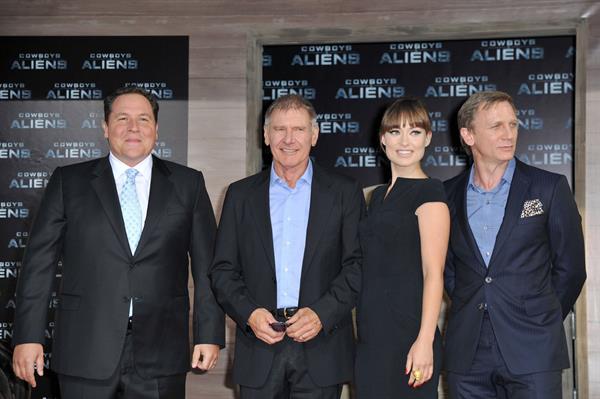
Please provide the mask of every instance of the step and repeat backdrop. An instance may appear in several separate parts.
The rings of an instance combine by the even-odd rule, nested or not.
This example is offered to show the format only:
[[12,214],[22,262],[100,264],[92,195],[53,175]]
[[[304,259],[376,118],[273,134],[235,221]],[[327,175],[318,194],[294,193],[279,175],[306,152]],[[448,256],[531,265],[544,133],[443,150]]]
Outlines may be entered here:
[[[388,166],[378,144],[377,133],[383,112],[395,99],[405,96],[417,97],[423,100],[429,111],[433,128],[433,139],[423,159],[424,170],[428,175],[444,180],[457,174],[467,166],[468,158],[461,148],[456,123],[456,114],[460,106],[470,94],[484,90],[502,90],[513,96],[517,109],[520,133],[517,157],[526,163],[566,175],[572,182],[575,49],[575,36],[557,36],[434,41],[345,44],[325,44],[265,46],[263,54],[263,98],[264,108],[281,95],[296,93],[311,101],[317,110],[320,135],[319,142],[311,154],[318,163],[355,177],[365,186],[382,183],[388,179]],[[270,156],[266,147],[263,152],[266,167],[270,164]]]
[[[457,111],[469,95],[483,90],[500,90],[509,93],[515,101],[519,123],[519,135],[516,156],[526,163],[565,175],[572,185],[573,171],[575,36],[556,36],[552,37],[521,37],[467,40],[265,46],[263,53],[263,111],[276,99],[285,94],[296,93],[311,101],[316,108],[320,134],[318,142],[310,155],[318,164],[354,177],[365,187],[387,182],[389,178],[389,163],[379,147],[378,132],[381,118],[386,108],[398,98],[408,96],[420,98],[428,109],[432,125],[433,138],[422,160],[423,169],[429,176],[445,180],[456,175],[469,166],[469,159],[461,147],[456,119]],[[563,391],[569,393],[573,391],[573,370],[564,370],[563,375]],[[263,146],[263,167],[270,167],[271,158],[268,147]],[[566,321],[567,337],[575,333],[569,333],[570,323]],[[441,384],[442,397],[447,397]]]
[[[185,164],[187,160],[188,84],[188,37],[171,36],[167,37],[0,37],[0,339],[10,343],[15,306],[14,293],[24,250],[27,244],[28,233],[50,175],[56,167],[108,155],[108,147],[102,131],[103,112],[102,99],[120,86],[140,86],[157,96],[160,105],[159,120],[159,138],[154,152],[160,157]],[[33,398],[59,398],[58,389],[53,376],[42,378],[41,386],[33,391]],[[51,358],[51,345],[54,328],[53,311],[57,304],[55,292],[48,305],[50,310],[46,332],[47,366]],[[57,274],[57,288],[60,283],[60,267]]]
[[[572,182],[575,49],[575,36],[379,43],[265,46],[263,57],[263,100],[265,108],[279,96],[290,93],[301,94],[316,106],[321,135],[312,155],[319,164],[353,176],[365,187],[388,180],[388,166],[377,142],[377,131],[383,110],[396,99],[405,96],[420,97],[428,107],[433,125],[433,139],[423,159],[424,170],[431,176],[444,179],[454,176],[467,166],[469,160],[460,147],[455,113],[468,95],[481,90],[504,90],[514,97],[518,112],[520,135],[517,156],[524,162],[565,175]],[[160,99],[159,139],[154,152],[160,157],[185,164],[187,160],[188,82],[188,37],[0,37],[0,339],[10,342],[15,305],[14,292],[30,227],[48,180],[55,167],[105,156],[108,150],[101,127],[103,118],[102,97],[121,86],[134,85],[147,89]],[[33,394],[34,398],[59,398],[57,385],[53,377],[45,377]],[[48,304],[50,310],[47,328],[47,367],[51,357],[51,343],[54,329],[53,310],[58,303],[53,295]],[[270,165],[269,150],[264,148],[264,166]],[[57,288],[60,283],[60,267],[57,276]]]

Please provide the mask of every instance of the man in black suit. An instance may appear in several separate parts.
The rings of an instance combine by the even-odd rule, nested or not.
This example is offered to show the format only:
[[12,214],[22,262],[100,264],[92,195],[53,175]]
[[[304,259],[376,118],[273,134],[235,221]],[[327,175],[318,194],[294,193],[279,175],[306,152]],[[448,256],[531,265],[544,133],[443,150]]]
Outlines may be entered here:
[[316,144],[319,132],[314,107],[297,94],[278,98],[268,109],[265,116],[264,138],[274,158],[271,168],[230,185],[225,200],[217,237],[214,262],[210,274],[215,295],[227,313],[237,324],[233,380],[241,386],[241,399],[339,398],[342,383],[352,378],[354,347],[351,310],[354,306],[360,284],[361,253],[358,240],[358,224],[364,209],[363,195],[357,183],[348,178],[325,171],[308,159],[311,148]]
[[472,167],[445,183],[452,218],[451,235],[445,273],[446,290],[452,301],[446,334],[445,361],[451,398],[476,398],[547,399],[562,398],[561,370],[570,366],[562,320],[573,307],[585,280],[584,246],[580,215],[565,177],[526,165],[514,157],[518,128],[515,106],[510,96],[501,92],[480,92],[471,96],[459,110],[458,119],[462,143],[474,161]]
[[194,283],[193,337],[194,345],[191,366],[206,370],[213,368],[224,343],[224,316],[212,293],[207,273],[212,260],[216,224],[201,172],[151,156],[157,137],[158,104],[153,96],[137,87],[118,89],[104,101],[105,120],[103,127],[110,149],[108,157],[56,169],[48,185],[33,227],[23,261],[16,294],[17,301],[13,339],[15,345],[13,365],[15,374],[35,387],[34,369],[42,376],[44,366],[43,357],[44,325],[58,261],[62,259],[62,274],[53,347],[52,369],[58,372],[62,398],[183,398],[185,394],[185,378],[190,366],[188,277],[190,265]]

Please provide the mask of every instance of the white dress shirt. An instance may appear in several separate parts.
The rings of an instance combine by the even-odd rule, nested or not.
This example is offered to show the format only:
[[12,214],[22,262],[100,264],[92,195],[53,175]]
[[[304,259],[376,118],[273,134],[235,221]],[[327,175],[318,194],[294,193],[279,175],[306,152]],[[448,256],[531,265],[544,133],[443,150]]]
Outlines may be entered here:
[[[149,155],[139,163],[132,167],[138,171],[135,181],[136,187],[136,191],[142,214],[142,230],[144,226],[147,213],[148,204],[151,180],[152,168],[153,164],[151,155]],[[126,170],[132,168],[121,161],[111,152],[109,155],[109,159],[116,185],[118,195],[120,197],[123,186],[127,178],[126,174]],[[133,316],[133,299],[130,300],[129,316]]]
[[[142,216],[142,229],[143,229],[145,222],[147,211],[151,180],[152,168],[153,164],[151,155],[149,155],[136,165],[132,167],[138,171],[135,181],[138,200],[141,208]],[[111,152],[109,158],[115,181],[118,195],[120,197],[123,186],[127,178],[126,174],[126,170],[132,168],[121,161]]]

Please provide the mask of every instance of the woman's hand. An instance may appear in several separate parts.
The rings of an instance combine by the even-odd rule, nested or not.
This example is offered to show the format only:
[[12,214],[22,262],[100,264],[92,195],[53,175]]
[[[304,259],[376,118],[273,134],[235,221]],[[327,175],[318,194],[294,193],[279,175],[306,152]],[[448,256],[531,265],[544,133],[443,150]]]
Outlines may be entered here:
[[415,388],[416,388],[430,380],[433,374],[433,346],[431,341],[420,339],[418,336],[416,340],[413,344],[407,356],[406,367],[406,374],[410,374],[409,380],[408,384]]

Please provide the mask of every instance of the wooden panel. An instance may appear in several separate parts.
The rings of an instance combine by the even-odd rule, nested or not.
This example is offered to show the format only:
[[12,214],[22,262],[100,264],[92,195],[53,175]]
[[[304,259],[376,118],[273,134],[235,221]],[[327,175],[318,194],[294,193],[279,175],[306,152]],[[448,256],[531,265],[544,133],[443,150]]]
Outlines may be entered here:
[[500,11],[514,12],[516,7],[530,14],[551,13],[564,11],[566,8],[581,15],[581,9],[593,4],[593,1],[575,1],[567,3],[554,0],[540,0],[523,2],[513,1],[498,2],[493,0],[465,1],[450,1],[443,3],[431,0],[425,1],[412,0],[408,1],[394,1],[378,0],[366,2],[358,0],[349,1],[339,0],[307,0],[283,3],[276,0],[248,1],[223,0],[170,0],[167,6],[163,0],[139,0],[123,2],[107,1],[83,3],[77,0],[37,0],[31,1],[7,0],[2,3],[2,14],[6,16],[72,15],[85,16],[119,16],[123,15],[134,16],[192,16],[196,17],[228,15],[234,18],[250,16],[272,15],[276,16],[332,14],[339,15],[357,13],[384,13],[403,11],[416,12],[422,15],[425,10],[429,14],[439,10],[450,9],[459,11],[463,14],[468,13],[480,15],[482,19],[487,20],[492,16],[490,11],[502,12]]
[[190,102],[189,113],[189,123],[190,129],[194,129],[194,135],[190,134],[190,138],[214,137],[217,138],[246,138],[245,124],[246,112],[246,108],[223,108],[219,109],[211,108],[203,108],[196,101]]
[[580,354],[580,361],[587,361],[588,371],[588,382],[581,391],[581,397],[595,398],[600,396],[600,340],[596,337],[600,337],[600,270],[594,266],[600,263],[600,111],[600,56],[600,3],[596,3],[595,10],[590,12],[588,23],[588,35],[586,48],[586,82],[585,147],[586,170],[584,222],[586,242],[586,260],[588,276],[586,287],[585,305],[586,309],[586,331],[588,339],[578,344],[578,350]]
[[188,147],[189,166],[201,170],[205,175],[207,187],[213,205],[220,215],[220,210],[227,186],[232,182],[245,177],[245,138],[227,138],[211,137],[213,138],[194,139],[190,139]]
[[[583,170],[578,174],[585,179],[582,206],[585,226],[588,273],[583,311],[579,316],[589,335],[579,335],[580,360],[586,361],[591,371],[579,397],[600,397],[600,340],[586,338],[600,336],[600,269],[593,266],[600,263],[600,111],[600,42],[600,2],[593,0],[505,0],[451,0],[444,2],[432,0],[300,0],[293,2],[274,0],[177,0],[166,2],[162,0],[146,0],[87,2],[76,0],[0,0],[0,35],[190,35],[190,72],[189,165],[204,171],[214,209],[220,210],[224,193],[229,183],[256,169],[259,164],[256,151],[247,152],[247,148],[257,148],[260,141],[256,124],[260,106],[253,94],[260,85],[260,55],[247,48],[254,38],[261,43],[289,43],[307,41],[356,42],[386,40],[442,39],[505,35],[512,30],[548,33],[555,27],[574,25],[583,16],[589,18],[588,44],[577,49],[586,52],[585,74],[586,104],[584,141]],[[188,398],[234,398],[234,392],[228,371],[233,357],[230,346],[223,354],[217,370],[206,375],[189,375]],[[229,321],[228,340],[232,339],[233,327]]]
[[[586,107],[585,96],[580,94],[585,92],[587,80],[586,65],[588,55],[586,51],[576,51],[575,93],[581,93],[575,97],[575,108],[574,125],[575,129],[574,144],[574,160],[575,164],[574,173],[574,188],[576,201],[583,219],[585,221],[586,207],[586,153],[585,149],[586,121]],[[563,396],[569,397],[571,392],[577,391],[578,397],[588,397],[588,384],[578,384],[579,381],[589,381],[586,338],[587,334],[587,316],[586,288],[584,287],[580,298],[575,305],[575,315],[570,314],[565,324],[569,324],[570,328],[566,329],[568,339],[574,339],[573,345],[568,347],[570,356],[576,360],[575,374],[569,370],[563,370]],[[582,21],[577,28],[576,49],[584,49],[588,46],[589,31],[587,21]],[[573,378],[568,379],[569,384],[565,383],[565,375]],[[585,235],[585,222],[583,227]],[[566,391],[567,386],[571,391]]]
[[246,62],[246,49],[242,47],[211,48],[201,47],[198,48],[190,47],[190,67],[189,74],[191,79],[196,78],[206,78],[215,79],[226,78],[235,78],[244,79],[246,75],[245,60]]
[[230,112],[229,109],[245,109],[246,82],[245,79],[238,78],[211,79],[206,79],[202,78],[190,79],[189,86],[189,99],[192,106],[207,109],[220,109],[224,112]]

